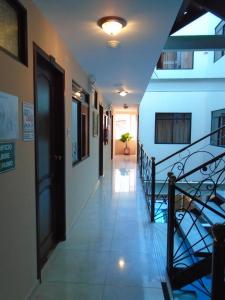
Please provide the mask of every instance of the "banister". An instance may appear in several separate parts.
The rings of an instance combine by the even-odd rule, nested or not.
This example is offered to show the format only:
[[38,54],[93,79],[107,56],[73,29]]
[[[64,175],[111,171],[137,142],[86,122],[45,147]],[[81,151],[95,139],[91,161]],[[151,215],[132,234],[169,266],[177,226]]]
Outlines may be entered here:
[[197,140],[190,144],[175,152],[158,162],[157,161],[156,166],[162,163],[176,155],[191,147],[196,144],[200,142],[208,137],[209,137],[223,129],[225,129],[225,125],[223,126],[212,132],[211,132],[208,134]]
[[221,224],[215,224],[212,229],[212,231],[214,239],[213,247],[212,268],[212,292],[211,299],[214,300],[223,300],[224,298],[224,294],[225,288],[224,279],[225,271],[224,273],[225,263],[225,225]]
[[175,184],[175,189],[179,191],[180,192],[193,200],[203,206],[208,209],[222,218],[224,218],[225,220],[225,215],[221,213],[212,207],[208,205],[200,200],[195,196],[190,194],[184,190],[180,188],[176,185]]
[[215,162],[221,158],[225,156],[225,152],[223,152],[223,153],[204,163],[197,167],[193,169],[181,176],[176,179],[176,182],[180,181],[186,177],[200,170],[208,165],[209,165]]

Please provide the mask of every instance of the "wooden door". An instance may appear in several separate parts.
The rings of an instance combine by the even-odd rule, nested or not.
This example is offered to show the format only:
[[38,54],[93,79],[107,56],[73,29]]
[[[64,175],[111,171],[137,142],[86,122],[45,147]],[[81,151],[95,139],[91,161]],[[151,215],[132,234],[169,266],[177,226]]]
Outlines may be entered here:
[[35,107],[36,141],[36,191],[37,223],[38,268],[39,276],[42,267],[47,260],[50,254],[59,241],[65,239],[65,203],[64,160],[64,135],[63,92],[64,88],[63,83],[63,77],[50,61],[39,55],[36,55],[35,90]]

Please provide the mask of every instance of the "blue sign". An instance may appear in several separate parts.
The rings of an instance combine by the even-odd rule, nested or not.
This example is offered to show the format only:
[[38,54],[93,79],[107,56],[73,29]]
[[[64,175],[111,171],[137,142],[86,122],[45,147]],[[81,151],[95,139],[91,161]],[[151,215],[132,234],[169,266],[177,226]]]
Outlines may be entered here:
[[6,172],[11,170],[15,169],[15,143],[0,143],[0,173]]

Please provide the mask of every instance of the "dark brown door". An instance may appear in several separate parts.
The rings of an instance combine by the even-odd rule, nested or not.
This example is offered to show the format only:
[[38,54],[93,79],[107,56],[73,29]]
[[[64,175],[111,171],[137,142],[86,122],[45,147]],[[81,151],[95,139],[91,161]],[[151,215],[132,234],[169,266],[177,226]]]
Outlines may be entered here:
[[36,132],[36,179],[37,201],[37,219],[38,263],[40,270],[47,260],[51,252],[59,241],[65,239],[65,221],[64,176],[64,117],[60,116],[60,112],[63,116],[62,103],[63,105],[63,81],[58,70],[54,67],[52,63],[40,55],[37,55],[36,64],[35,84],[36,88],[35,114]]
[[103,150],[104,134],[104,127],[103,123],[104,121],[103,106],[101,105],[99,105],[99,126],[100,130],[99,141],[99,176],[103,176]]

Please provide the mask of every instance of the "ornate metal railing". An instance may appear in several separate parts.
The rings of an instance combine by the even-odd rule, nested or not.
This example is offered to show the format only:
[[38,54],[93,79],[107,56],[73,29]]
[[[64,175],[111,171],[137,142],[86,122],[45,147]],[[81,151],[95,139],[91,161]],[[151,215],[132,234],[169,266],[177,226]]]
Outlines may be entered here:
[[[177,177],[173,173],[169,173],[168,202],[167,261],[167,270],[171,285],[173,289],[181,289],[182,287],[193,286],[195,291],[203,295],[208,299],[219,300],[224,299],[225,291],[224,273],[225,267],[225,202],[218,197],[221,190],[225,191],[225,152],[213,158],[190,171]],[[202,179],[197,182],[189,181],[191,177],[196,174]],[[186,183],[182,188],[178,185],[181,180]]]
[[[147,168],[151,167],[151,170],[147,170],[148,174],[148,181],[146,181],[146,193],[147,201],[152,208],[151,211],[151,222],[162,220],[165,221],[166,212],[167,212],[168,197],[167,193],[168,187],[168,173],[171,172],[178,178],[180,178],[180,185],[186,184],[186,181],[180,177],[194,168],[198,167],[199,164],[207,161],[213,158],[221,152],[222,147],[211,147],[209,139],[219,136],[221,141],[224,137],[225,126],[224,126],[208,134],[189,145],[184,147],[163,159],[157,162],[154,157],[147,155],[142,145],[139,145],[139,163],[141,167],[141,173],[145,173]],[[202,176],[193,173],[190,180],[196,182],[201,181]],[[146,165],[146,154],[148,162]],[[193,187],[189,186],[190,190]]]
[[155,206],[154,208],[155,203],[154,199],[152,197],[155,193],[154,188],[155,190],[155,184],[153,184],[154,180],[154,162],[155,164],[154,158],[149,157],[149,155],[144,151],[143,147],[144,146],[139,144],[138,149],[138,160],[140,171],[140,176],[145,194],[146,203],[148,208],[151,220],[153,221],[154,217]]

